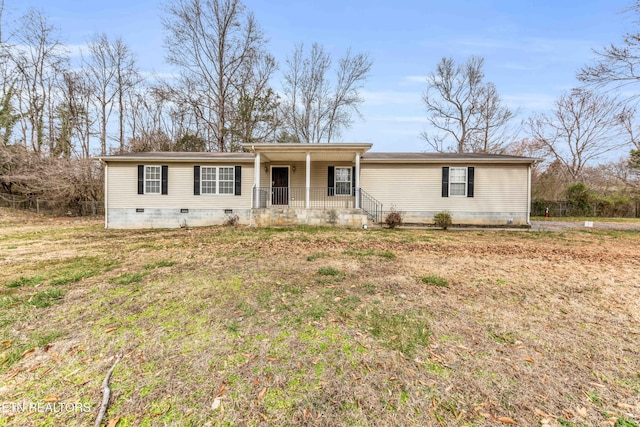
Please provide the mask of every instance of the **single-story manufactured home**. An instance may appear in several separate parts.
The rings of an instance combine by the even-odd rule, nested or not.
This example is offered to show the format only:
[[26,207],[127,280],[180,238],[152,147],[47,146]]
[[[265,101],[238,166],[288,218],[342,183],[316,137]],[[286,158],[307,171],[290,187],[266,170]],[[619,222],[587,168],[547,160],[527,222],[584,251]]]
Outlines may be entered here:
[[136,153],[99,157],[105,168],[105,227],[110,228],[167,228],[221,224],[236,215],[240,224],[260,226],[301,224],[320,225],[329,224],[354,227],[383,222],[386,215],[393,209],[401,212],[405,223],[432,225],[434,214],[445,211],[451,213],[454,224],[504,226],[525,226],[529,225],[530,205],[531,167],[536,158],[491,154],[405,153],[369,152],[373,144],[357,143],[301,144],[244,144],[244,152],[219,153],[163,152]]

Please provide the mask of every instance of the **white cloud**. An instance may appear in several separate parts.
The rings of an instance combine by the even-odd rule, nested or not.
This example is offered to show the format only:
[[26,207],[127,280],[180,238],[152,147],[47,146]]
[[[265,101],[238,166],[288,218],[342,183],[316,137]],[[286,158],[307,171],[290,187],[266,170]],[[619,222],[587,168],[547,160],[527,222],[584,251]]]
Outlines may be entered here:
[[413,75],[409,76],[406,76],[405,79],[406,82],[414,83],[418,83],[425,84],[426,82],[427,76],[425,75]]
[[421,105],[421,93],[418,91],[405,92],[401,91],[369,91],[363,90],[361,93],[367,106],[403,105]]
[[537,112],[542,111],[547,111],[552,108],[556,97],[548,93],[518,93],[514,94],[507,94],[502,96],[503,101],[512,109],[516,110],[519,109],[529,110]]
[[424,43],[426,46],[433,47],[444,48],[455,53],[467,55],[484,55],[501,51],[514,51],[514,55],[528,55],[545,54],[548,61],[548,55],[553,55],[552,59],[556,60],[559,59],[570,60],[576,57],[584,58],[584,54],[590,51],[598,43],[590,40],[559,38],[532,37],[518,38],[514,38],[508,39],[486,38],[477,38],[469,39],[465,38],[442,40]]
[[368,117],[367,121],[381,122],[398,123],[426,123],[426,115],[424,116],[378,116]]

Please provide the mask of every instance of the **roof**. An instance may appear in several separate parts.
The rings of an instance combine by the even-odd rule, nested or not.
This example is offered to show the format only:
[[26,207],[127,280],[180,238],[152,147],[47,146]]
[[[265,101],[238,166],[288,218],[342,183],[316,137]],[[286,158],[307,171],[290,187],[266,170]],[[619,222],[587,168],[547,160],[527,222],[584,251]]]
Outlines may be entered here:
[[354,143],[306,144],[292,143],[294,144],[243,144],[244,148],[252,149],[253,152],[151,152],[129,153],[120,155],[100,156],[96,158],[106,162],[115,161],[130,162],[153,161],[195,162],[204,161],[252,162],[255,158],[254,152],[263,153],[263,161],[271,161],[275,160],[288,161],[304,160],[304,153],[309,152],[316,153],[311,159],[315,161],[340,159],[345,160],[351,160],[353,153],[361,153],[361,162],[366,163],[477,163],[509,163],[530,164],[541,160],[534,158],[499,154],[467,153],[382,152],[366,152],[372,144]]
[[369,143],[274,143],[247,143],[242,145],[246,150],[255,151],[313,151],[336,151],[340,150],[359,151],[363,152],[369,150],[373,144]]
[[206,160],[225,161],[253,161],[254,157],[254,153],[238,152],[139,152],[137,153],[130,153],[118,155],[106,156],[100,156],[95,158],[108,162],[111,161],[158,161],[160,160],[189,162]]
[[362,155],[361,161],[369,163],[441,163],[445,162],[452,163],[467,163],[471,162],[478,163],[524,163],[529,164],[540,160],[535,158],[509,155],[478,153],[451,153],[397,152],[369,152]]

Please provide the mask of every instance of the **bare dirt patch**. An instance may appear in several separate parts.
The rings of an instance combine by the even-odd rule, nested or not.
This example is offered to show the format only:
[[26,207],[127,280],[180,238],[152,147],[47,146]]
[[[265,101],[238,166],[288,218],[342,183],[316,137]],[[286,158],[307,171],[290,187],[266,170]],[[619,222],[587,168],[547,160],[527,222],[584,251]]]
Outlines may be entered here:
[[0,402],[85,402],[91,406],[91,413],[0,413],[0,425],[90,425],[98,410],[101,382],[117,354],[125,356],[111,377],[112,399],[106,420],[120,419],[117,425],[379,425],[488,426],[499,425],[600,426],[638,422],[640,410],[640,233],[630,230],[504,231],[375,230],[218,228],[134,231],[102,230],[100,222],[54,222],[32,218],[22,227],[5,212],[0,230]]

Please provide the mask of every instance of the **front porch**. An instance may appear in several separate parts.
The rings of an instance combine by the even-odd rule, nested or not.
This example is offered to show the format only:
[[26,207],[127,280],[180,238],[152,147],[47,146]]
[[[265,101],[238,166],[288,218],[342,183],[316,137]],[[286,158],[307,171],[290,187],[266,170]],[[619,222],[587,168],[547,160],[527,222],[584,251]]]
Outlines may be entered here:
[[254,154],[254,183],[252,189],[252,209],[266,211],[259,214],[264,218],[269,217],[269,222],[276,220],[275,216],[280,216],[286,224],[293,223],[313,223],[321,219],[325,222],[352,226],[354,221],[351,215],[364,215],[374,221],[380,221],[382,213],[382,205],[360,188],[360,159],[363,153],[371,148],[371,144],[245,144],[243,148],[251,150]]

